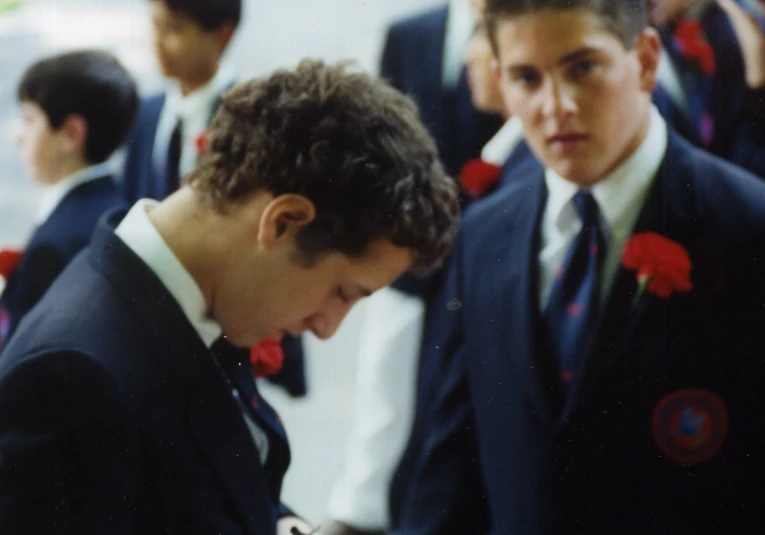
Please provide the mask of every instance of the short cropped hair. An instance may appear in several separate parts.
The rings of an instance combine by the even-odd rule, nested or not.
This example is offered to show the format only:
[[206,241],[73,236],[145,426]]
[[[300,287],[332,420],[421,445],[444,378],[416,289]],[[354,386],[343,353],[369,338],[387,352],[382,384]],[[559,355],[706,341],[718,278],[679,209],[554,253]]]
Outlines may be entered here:
[[234,28],[237,28],[241,19],[242,7],[242,0],[149,0],[152,1],[161,1],[171,10],[186,14],[201,27],[208,31],[214,30],[219,28],[225,24],[232,24]]
[[19,85],[17,94],[19,102],[31,102],[39,106],[45,114],[52,129],[59,129],[69,115],[81,115],[87,124],[87,135],[85,145],[84,158],[91,164],[100,163],[108,159],[124,140],[134,120],[138,105],[138,94],[136,84],[133,78],[114,56],[105,52],[92,50],[85,50],[65,53],[44,59],[34,64],[25,72]]
[[646,5],[646,0],[486,0],[484,14],[488,32],[496,53],[496,28],[498,20],[526,15],[543,10],[565,11],[572,10],[582,10],[590,12],[597,16],[604,28],[618,37],[627,49],[632,49],[641,33],[648,25]]
[[347,63],[330,66],[318,61],[305,60],[294,70],[279,70],[269,77],[242,83],[227,92],[209,130],[207,150],[196,170],[186,177],[188,182],[204,200],[220,212],[259,191],[267,191],[276,196],[290,193],[301,194],[314,203],[316,219],[299,232],[296,240],[304,261],[309,264],[324,252],[341,252],[353,257],[363,254],[371,241],[388,238],[395,245],[413,249],[418,256],[412,271],[423,274],[439,266],[450,249],[459,217],[458,190],[455,181],[445,174],[433,139],[422,125],[414,102],[381,80],[353,71]]

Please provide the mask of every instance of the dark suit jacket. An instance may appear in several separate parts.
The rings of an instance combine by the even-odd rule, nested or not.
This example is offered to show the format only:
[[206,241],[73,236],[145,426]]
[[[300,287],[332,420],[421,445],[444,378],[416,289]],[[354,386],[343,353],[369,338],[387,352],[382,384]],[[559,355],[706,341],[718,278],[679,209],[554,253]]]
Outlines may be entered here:
[[231,389],[208,350],[165,287],[137,256],[111,231],[117,216],[98,228],[93,243],[71,263],[38,306],[26,318],[0,360],[0,496],[0,533],[99,533],[122,534],[178,533],[273,534],[279,509],[279,489],[289,453],[280,431],[262,420],[258,422],[269,436],[269,461],[262,467],[255,445]]
[[[701,83],[694,87],[685,89],[694,93],[714,120],[714,136],[707,150],[714,154],[748,169],[761,177],[765,177],[765,90],[752,90],[746,86],[742,53],[730,20],[720,7],[712,2],[700,20],[710,44],[714,50],[716,58],[716,70],[709,83]],[[669,41],[672,37],[664,30],[662,38],[671,58],[680,73],[689,64],[678,58]],[[699,141],[695,128],[687,138],[698,145]],[[685,130],[673,122],[673,126],[683,134]]]
[[[759,533],[765,523],[765,458],[765,405],[760,397],[764,380],[765,312],[765,186],[753,176],[693,148],[671,132],[668,150],[635,231],[655,231],[686,247],[693,264],[693,291],[663,300],[648,294],[635,303],[635,273],[621,268],[601,314],[595,345],[569,398],[565,401],[541,326],[536,278],[540,218],[547,195],[540,170],[494,195],[468,213],[453,255],[440,303],[449,311],[443,331],[436,337],[444,379],[409,497],[400,532],[407,535],[449,534],[454,512],[472,478],[480,478],[487,492],[480,496],[492,534],[628,534]],[[714,454],[710,460],[693,464],[676,461],[681,413],[671,400],[688,389],[698,389],[711,405],[693,447]],[[720,451],[712,449],[714,437],[725,437]],[[469,531],[475,535],[489,531],[483,528]]]
[[165,101],[165,93],[146,98],[142,101],[132,130],[126,142],[127,153],[125,159],[122,180],[123,193],[129,207],[139,199],[146,198],[163,199],[170,193],[162,184],[163,178],[157,171],[154,165],[153,158],[156,131]]
[[[401,523],[402,509],[408,500],[407,495],[410,491],[417,464],[423,451],[433,408],[441,384],[449,370],[445,368],[440,349],[447,342],[444,338],[454,317],[442,288],[445,281],[442,272],[433,283],[435,289],[426,309],[426,316],[418,372],[415,417],[406,448],[392,479],[389,499],[392,528],[397,529]],[[483,483],[476,468],[460,488],[460,494],[454,502],[461,513],[453,515],[449,527],[450,533],[479,533],[486,528],[486,519]],[[521,141],[502,166],[502,173],[495,189],[486,195],[489,197],[519,181],[526,183],[529,175],[538,176],[542,168],[525,141]],[[475,207],[480,209],[481,201],[466,207],[466,215]]]
[[422,121],[436,140],[441,158],[449,174],[456,176],[466,161],[479,155],[482,148],[501,126],[503,119],[496,115],[479,112],[472,106],[469,89],[463,74],[455,91],[442,88],[442,67],[448,10],[445,6],[393,23],[388,32],[381,60],[381,76],[390,81],[394,87],[411,96],[419,106]]
[[25,248],[23,259],[9,279],[0,299],[0,309],[4,309],[8,323],[0,333],[0,351],[16,329],[21,318],[39,301],[50,286],[76,254],[88,244],[99,218],[105,213],[120,203],[117,188],[111,176],[107,176],[82,184],[69,192],[47,219],[33,234]]

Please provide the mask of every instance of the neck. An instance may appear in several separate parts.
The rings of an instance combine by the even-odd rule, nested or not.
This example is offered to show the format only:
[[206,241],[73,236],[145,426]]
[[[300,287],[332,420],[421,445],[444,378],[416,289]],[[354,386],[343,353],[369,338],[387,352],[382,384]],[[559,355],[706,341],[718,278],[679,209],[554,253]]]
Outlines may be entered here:
[[610,175],[630,158],[640,147],[643,143],[648,135],[651,123],[651,112],[649,107],[640,125],[635,134],[625,148],[620,158],[597,180],[593,182],[590,186],[593,186],[597,183],[603,180]]
[[199,73],[197,76],[190,77],[182,80],[178,79],[181,95],[185,97],[208,84],[215,76],[220,65],[217,62],[212,68]]
[[60,182],[70,176],[92,165],[83,158],[79,157],[77,158],[68,159],[59,163],[55,170],[55,174],[48,179],[44,181],[45,184],[50,185],[54,185]]
[[194,193],[189,187],[183,187],[149,211],[149,218],[163,239],[200,288],[208,308],[211,306],[217,273],[215,266],[226,264],[220,260],[224,252],[220,246],[221,240],[216,239],[223,231],[220,220],[212,210],[199,206]]

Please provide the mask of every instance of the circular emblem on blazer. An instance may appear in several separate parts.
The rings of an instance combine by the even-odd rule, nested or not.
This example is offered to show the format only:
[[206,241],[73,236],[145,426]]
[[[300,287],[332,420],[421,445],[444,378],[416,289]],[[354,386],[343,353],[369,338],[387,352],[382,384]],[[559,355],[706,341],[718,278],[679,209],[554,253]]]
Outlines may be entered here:
[[684,389],[665,396],[658,404],[653,415],[653,434],[657,445],[668,458],[681,464],[690,465],[703,463],[714,457],[720,450],[726,438],[728,425],[728,413],[724,403],[720,397],[710,391],[698,389]]

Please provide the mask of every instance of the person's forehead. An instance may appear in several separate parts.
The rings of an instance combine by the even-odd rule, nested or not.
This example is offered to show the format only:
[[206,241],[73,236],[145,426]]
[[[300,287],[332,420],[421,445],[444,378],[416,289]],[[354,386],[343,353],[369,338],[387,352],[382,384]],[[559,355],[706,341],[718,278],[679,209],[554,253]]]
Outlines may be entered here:
[[500,18],[497,22],[496,33],[499,56],[503,65],[511,64],[534,64],[542,62],[555,62],[574,52],[587,49],[592,51],[609,50],[621,45],[620,39],[608,29],[598,15],[589,10],[543,10],[515,17]]

